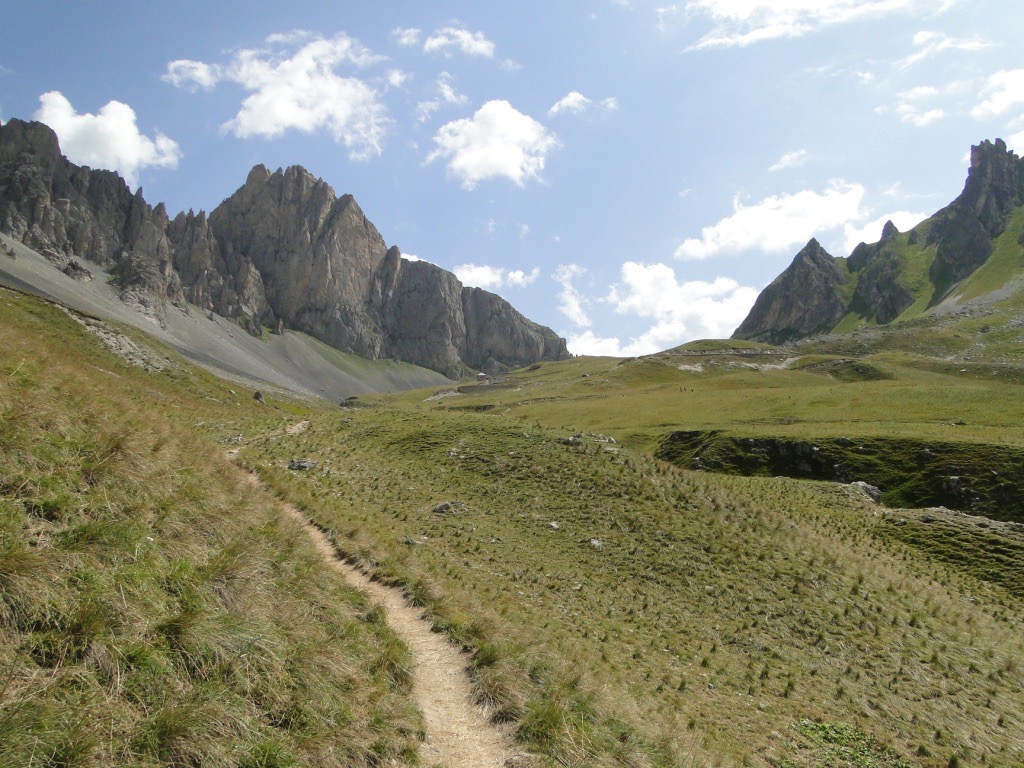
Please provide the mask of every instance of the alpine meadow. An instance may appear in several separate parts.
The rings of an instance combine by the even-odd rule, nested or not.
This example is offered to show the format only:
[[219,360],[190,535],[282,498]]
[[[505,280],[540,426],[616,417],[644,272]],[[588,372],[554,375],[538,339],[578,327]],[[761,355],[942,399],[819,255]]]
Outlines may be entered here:
[[70,163],[47,127],[14,119],[0,128],[0,572],[0,766],[459,766],[473,764],[445,743],[417,690],[427,663],[378,596],[396,593],[459,659],[451,674],[469,682],[471,698],[447,702],[443,722],[480,712],[505,766],[775,766],[897,767],[1018,766],[1024,763],[1024,353],[1024,162],[1000,141],[977,144],[962,195],[908,232],[887,224],[881,240],[837,259],[813,239],[762,293],[732,339],[700,340],[641,357],[573,356],[556,333],[525,318],[503,299],[389,247],[353,200],[297,166],[274,174],[261,166],[210,216],[153,208],[115,174]]

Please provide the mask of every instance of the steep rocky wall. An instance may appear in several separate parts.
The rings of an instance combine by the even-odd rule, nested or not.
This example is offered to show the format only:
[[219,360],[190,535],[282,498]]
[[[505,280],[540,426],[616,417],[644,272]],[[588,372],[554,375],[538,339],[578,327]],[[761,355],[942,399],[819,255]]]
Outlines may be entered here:
[[76,166],[62,157],[55,134],[45,125],[12,119],[0,128],[0,230],[45,255],[59,269],[75,277],[91,276],[91,270],[76,268],[77,260],[85,260],[110,272],[116,279],[124,301],[134,304],[159,321],[169,302],[184,309],[185,297],[171,261],[171,244],[167,237],[167,216],[162,204],[154,209],[145,202],[140,189],[134,195],[116,173]]
[[189,304],[235,319],[252,334],[259,335],[264,326],[302,330],[341,350],[372,359],[395,358],[457,377],[475,368],[496,372],[537,362],[568,358],[565,342],[549,330],[526,319],[499,296],[477,289],[464,288],[453,274],[431,264],[403,260],[397,248],[390,248],[350,194],[338,197],[327,183],[298,166],[272,172],[260,164],[252,169],[245,183],[209,215],[189,211],[169,220],[163,205],[148,206],[139,189],[134,195],[116,173],[79,167],[62,158],[55,134],[45,125],[14,120],[0,127],[0,230],[41,252],[68,275],[88,279],[92,271],[77,266],[80,258],[112,274],[120,287],[122,297],[160,321],[169,303],[187,312]]

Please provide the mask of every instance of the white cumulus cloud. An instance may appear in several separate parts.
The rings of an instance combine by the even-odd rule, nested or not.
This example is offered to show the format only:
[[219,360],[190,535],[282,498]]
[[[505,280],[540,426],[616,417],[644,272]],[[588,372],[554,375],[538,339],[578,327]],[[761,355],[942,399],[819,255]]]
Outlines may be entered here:
[[329,39],[302,32],[268,36],[265,48],[238,50],[229,62],[220,65],[180,59],[169,64],[162,79],[178,87],[198,87],[209,89],[224,81],[236,83],[249,92],[235,117],[223,124],[222,129],[240,138],[258,137],[275,138],[290,130],[310,133],[324,129],[337,141],[345,145],[353,159],[366,159],[380,153],[390,122],[377,90],[361,78],[338,73],[342,67],[363,68],[384,60],[344,33]]
[[552,277],[554,281],[560,285],[559,299],[560,303],[559,310],[572,322],[577,326],[586,327],[591,326],[591,320],[584,307],[586,300],[576,287],[574,282],[576,278],[584,274],[587,270],[576,263],[558,265]]
[[941,0],[937,3],[933,0],[688,0],[684,10],[692,16],[707,18],[712,24],[712,29],[691,46],[691,50],[745,46],[768,40],[797,37],[811,33],[823,27],[897,14],[939,14],[948,9],[955,0]]
[[1002,115],[1024,103],[1024,69],[998,71],[989,77],[982,91],[986,98],[971,110],[971,115],[977,118],[985,118]]
[[617,337],[602,337],[589,330],[567,336],[568,349],[575,354],[621,356],[645,355],[667,349],[696,338],[727,338],[749,312],[758,294],[758,289],[742,286],[731,278],[719,277],[712,281],[680,281],[672,267],[660,263],[650,264],[627,262],[621,266],[620,282],[612,286],[609,295],[602,300],[611,304],[617,313],[654,320],[646,331],[625,341]]
[[505,177],[522,187],[527,180],[538,179],[544,167],[548,153],[558,145],[558,139],[539,122],[515,109],[508,101],[492,100],[481,106],[472,117],[451,122],[441,126],[434,138],[436,148],[427,158],[428,163],[440,158],[447,160],[448,173],[459,180],[464,189],[473,189],[480,181],[491,178]]
[[528,286],[537,280],[540,274],[540,268],[535,268],[528,272],[521,270],[510,270],[500,267],[468,263],[454,267],[452,271],[464,285],[489,290],[496,290],[507,287],[519,288]]
[[131,187],[138,186],[138,172],[148,167],[175,168],[182,155],[177,143],[158,131],[152,139],[144,135],[138,129],[136,113],[129,105],[116,101],[110,101],[96,114],[78,114],[64,95],[58,91],[51,91],[40,96],[40,106],[33,118],[50,126],[58,136],[62,152],[76,164],[119,171]]
[[649,264],[625,262],[621,269],[621,282],[613,286],[607,299],[619,313],[654,318],[665,328],[683,329],[681,333],[689,338],[704,337],[720,338],[729,335],[747,314],[758,294],[757,289],[742,286],[732,278],[719,277],[710,282],[700,280],[680,282],[671,266],[659,263]]
[[427,53],[440,52],[449,56],[456,50],[468,55],[492,58],[496,47],[482,32],[474,32],[458,27],[445,27],[436,31],[424,41],[423,51]]
[[675,257],[685,259],[706,259],[720,254],[737,253],[756,248],[768,252],[784,251],[821,233],[864,218],[866,214],[861,207],[865,191],[863,185],[837,180],[830,183],[824,192],[805,190],[789,195],[771,196],[753,205],[743,205],[737,197],[733,202],[734,213],[711,226],[704,227],[700,238],[689,238],[675,250]]

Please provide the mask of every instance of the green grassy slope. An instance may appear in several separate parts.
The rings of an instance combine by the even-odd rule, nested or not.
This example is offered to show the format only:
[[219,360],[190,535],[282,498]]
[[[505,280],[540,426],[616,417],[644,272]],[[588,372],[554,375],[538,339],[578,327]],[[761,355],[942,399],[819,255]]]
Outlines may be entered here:
[[[567,765],[821,765],[830,747],[811,739],[827,722],[877,746],[868,765],[945,765],[953,757],[1010,766],[1024,758],[1019,734],[1024,701],[1019,666],[1022,594],[946,555],[950,543],[914,541],[933,532],[915,515],[891,516],[844,486],[768,478],[740,478],[685,472],[592,436],[567,445],[567,432],[496,414],[382,407],[316,415],[303,433],[260,439],[256,425],[243,455],[271,484],[335,534],[342,548],[417,594],[443,627],[475,650],[476,681],[527,744]],[[1019,574],[1024,544],[1019,534],[990,530],[1009,559]],[[284,469],[292,456],[312,457],[316,469],[301,474]]]
[[[1024,534],[1014,525],[937,511],[886,510],[844,484],[685,471],[650,456],[662,437],[674,429],[717,429],[754,435],[888,435],[1019,446],[1020,390],[1009,363],[942,361],[889,347],[860,358],[825,350],[803,355],[758,345],[707,342],[632,361],[584,358],[538,365],[493,382],[358,399],[352,407],[253,399],[174,358],[162,372],[145,372],[116,361],[66,316],[31,299],[0,294],[0,512],[1,654],[9,676],[0,705],[0,764],[133,765],[414,765],[418,717],[408,704],[406,654],[367,607],[317,564],[302,541],[224,461],[226,448],[331,534],[339,548],[421,602],[437,626],[470,649],[477,688],[526,747],[550,766],[876,766],[1019,765],[1024,759],[1024,681],[1019,664],[1024,626]],[[297,456],[316,462],[305,472],[286,469]]]
[[322,566],[302,531],[282,520],[268,496],[246,486],[199,424],[224,432],[227,417],[258,406],[250,399],[237,399],[227,386],[179,361],[163,373],[147,374],[112,357],[69,316],[34,299],[0,289],[0,670],[0,766],[286,766],[364,766],[415,754],[419,718],[408,700],[407,652],[368,611],[365,602]]

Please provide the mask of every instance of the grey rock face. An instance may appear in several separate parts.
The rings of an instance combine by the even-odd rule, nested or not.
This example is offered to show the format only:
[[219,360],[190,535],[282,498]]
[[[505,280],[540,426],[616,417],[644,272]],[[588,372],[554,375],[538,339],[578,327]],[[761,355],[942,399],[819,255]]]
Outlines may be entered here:
[[831,329],[846,312],[843,288],[849,278],[813,237],[796,256],[790,266],[774,281],[762,291],[747,317],[734,333],[731,338],[758,341],[776,344]]
[[500,297],[479,289],[463,287],[454,275],[429,263],[404,261],[397,247],[390,248],[350,195],[337,197],[330,185],[297,166],[272,173],[260,164],[251,170],[245,184],[210,214],[181,213],[169,221],[164,205],[148,206],[139,190],[134,195],[116,173],[79,167],[62,158],[55,134],[45,125],[14,120],[0,127],[0,230],[47,255],[57,268],[79,277],[89,274],[75,259],[92,263],[110,272],[121,288],[121,298],[160,321],[169,302],[187,312],[188,303],[233,319],[255,336],[265,327],[302,330],[339,349],[372,359],[396,357],[458,378],[474,367],[493,373],[541,361],[568,358],[565,342],[549,330],[526,319]]
[[123,301],[133,303],[159,321],[169,301],[184,309],[186,300],[170,260],[171,248],[167,235],[167,218],[163,205],[152,208],[144,201],[140,189],[134,196],[117,173],[76,166],[62,157],[55,134],[45,125],[12,119],[0,128],[0,230],[44,254],[62,271],[77,259],[94,263],[111,272],[120,288]]
[[931,277],[940,288],[946,288],[968,276],[986,261],[992,251],[992,240],[1004,231],[1008,214],[1024,202],[1024,161],[1007,148],[1003,140],[985,141],[971,148],[971,164],[963,192],[954,202],[936,214],[928,236],[928,243],[937,245],[936,257],[931,269]]
[[304,330],[334,346],[368,358],[395,358],[427,367],[457,379],[473,368],[496,372],[544,360],[565,359],[568,355],[564,342],[551,331],[527,320],[499,296],[477,289],[464,288],[453,274],[428,263],[403,260],[397,247],[390,248],[350,195],[337,198],[330,186],[298,166],[272,173],[262,166],[252,169],[245,184],[210,215],[210,226],[225,261],[250,262],[262,278],[268,312],[281,319],[286,326]]

